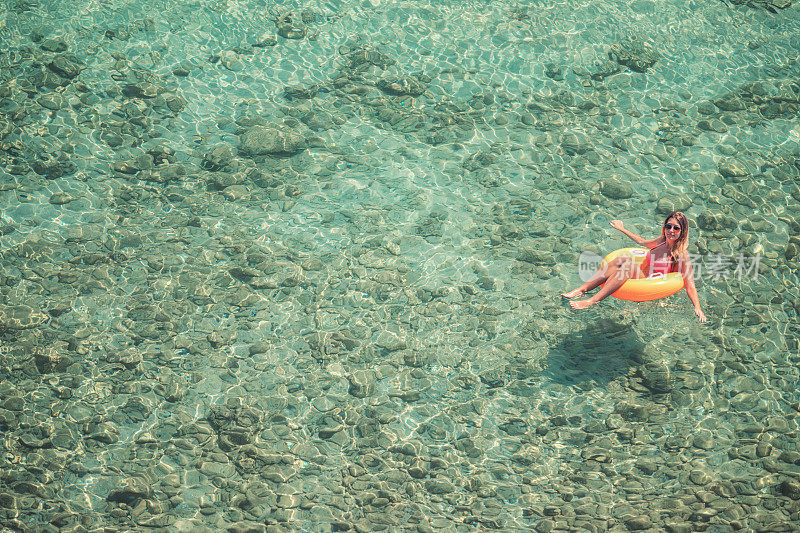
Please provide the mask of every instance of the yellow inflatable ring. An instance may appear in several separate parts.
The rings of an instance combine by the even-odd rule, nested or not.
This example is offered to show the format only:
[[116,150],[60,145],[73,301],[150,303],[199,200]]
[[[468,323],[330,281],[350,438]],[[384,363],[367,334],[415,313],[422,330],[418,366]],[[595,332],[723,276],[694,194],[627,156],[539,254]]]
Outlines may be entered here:
[[[620,288],[611,295],[616,298],[631,301],[641,302],[654,300],[675,294],[684,287],[684,280],[682,274],[678,272],[672,272],[665,274],[656,274],[648,278],[632,279],[627,280]],[[638,268],[649,255],[649,249],[632,247],[620,249],[610,253],[606,256],[600,266],[601,269],[618,257],[626,256],[632,259]]]

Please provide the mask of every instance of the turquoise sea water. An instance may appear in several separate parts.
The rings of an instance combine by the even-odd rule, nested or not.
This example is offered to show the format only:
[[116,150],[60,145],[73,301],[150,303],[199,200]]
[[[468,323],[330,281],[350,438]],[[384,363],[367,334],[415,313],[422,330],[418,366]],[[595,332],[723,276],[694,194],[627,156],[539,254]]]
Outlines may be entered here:
[[[800,438],[798,434],[798,268],[800,264],[800,11],[789,1],[467,2],[60,1],[12,0],[0,5],[0,506],[0,526],[11,531],[439,531],[508,530],[795,531],[800,520]],[[583,250],[602,254],[633,243],[608,224],[616,218],[637,234],[653,238],[670,210],[686,212],[705,323],[698,322],[685,293],[642,305],[611,298],[586,311],[574,312],[559,295],[579,284],[578,257]]]

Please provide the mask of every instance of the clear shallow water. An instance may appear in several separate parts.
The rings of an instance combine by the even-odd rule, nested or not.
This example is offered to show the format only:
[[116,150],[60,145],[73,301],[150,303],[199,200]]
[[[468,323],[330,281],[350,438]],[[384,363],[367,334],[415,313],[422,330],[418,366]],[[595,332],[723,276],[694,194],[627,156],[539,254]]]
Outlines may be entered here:
[[[364,530],[565,529],[793,528],[797,520],[797,379],[798,47],[798,10],[687,2],[484,4],[363,3],[266,5],[256,2],[13,2],[2,7],[2,145],[0,330],[2,337],[0,516],[8,529],[100,528]],[[610,251],[628,243],[607,224],[613,217],[648,237],[674,206],[692,219],[691,249],[709,269],[715,258],[761,255],[759,276],[742,280],[701,275],[698,292],[709,322],[699,325],[683,292],[656,305],[612,301],[576,314],[557,295],[576,283],[580,250]],[[611,50],[626,65],[649,64],[641,73],[608,58]]]

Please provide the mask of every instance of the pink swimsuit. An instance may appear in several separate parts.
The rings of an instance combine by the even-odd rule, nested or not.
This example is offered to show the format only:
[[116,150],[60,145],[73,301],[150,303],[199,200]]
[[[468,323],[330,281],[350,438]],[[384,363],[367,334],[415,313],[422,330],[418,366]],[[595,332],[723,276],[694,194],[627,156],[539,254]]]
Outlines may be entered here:
[[[665,275],[668,273],[677,271],[677,269],[672,258],[659,260],[653,260],[652,248],[647,257],[641,266],[641,270],[648,278],[655,276]],[[652,263],[652,271],[648,270],[651,268]]]

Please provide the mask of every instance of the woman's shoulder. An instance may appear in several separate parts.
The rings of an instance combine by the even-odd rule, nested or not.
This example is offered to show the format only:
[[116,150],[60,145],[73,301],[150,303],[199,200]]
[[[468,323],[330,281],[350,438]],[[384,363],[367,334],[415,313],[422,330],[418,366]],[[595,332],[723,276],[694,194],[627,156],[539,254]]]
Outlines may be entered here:
[[691,266],[690,254],[684,250],[682,251],[677,251],[673,258],[673,266],[675,267],[675,271],[683,271]]
[[691,257],[691,256],[687,250],[676,250],[674,253],[674,257],[682,261],[689,262]]

